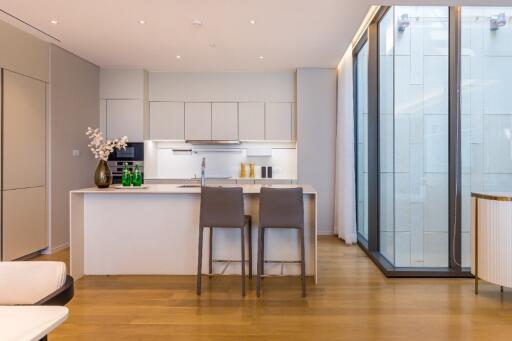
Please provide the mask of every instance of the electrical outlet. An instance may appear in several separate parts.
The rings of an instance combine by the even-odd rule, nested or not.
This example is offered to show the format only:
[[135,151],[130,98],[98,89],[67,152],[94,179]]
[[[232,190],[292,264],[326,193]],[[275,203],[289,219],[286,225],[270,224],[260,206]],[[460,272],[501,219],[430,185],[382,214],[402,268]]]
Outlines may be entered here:
[[78,150],[73,150],[72,152],[72,156],[75,157],[79,157],[80,155],[80,151]]

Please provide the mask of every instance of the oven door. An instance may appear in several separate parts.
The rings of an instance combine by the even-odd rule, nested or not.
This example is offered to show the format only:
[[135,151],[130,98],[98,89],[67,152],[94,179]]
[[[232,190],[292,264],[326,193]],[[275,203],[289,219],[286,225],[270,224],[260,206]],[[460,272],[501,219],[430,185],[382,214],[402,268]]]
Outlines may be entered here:
[[144,161],[144,143],[128,143],[126,149],[114,150],[109,156],[109,161]]

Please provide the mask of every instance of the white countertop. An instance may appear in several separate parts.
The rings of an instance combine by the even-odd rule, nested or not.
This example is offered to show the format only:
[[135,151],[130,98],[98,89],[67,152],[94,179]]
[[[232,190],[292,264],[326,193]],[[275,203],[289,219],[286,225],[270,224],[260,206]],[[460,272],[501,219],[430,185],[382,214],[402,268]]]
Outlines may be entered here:
[[[236,177],[216,177],[206,178],[207,182],[209,179],[210,181],[221,180],[253,180],[251,181],[258,180],[270,180],[268,181],[277,180],[281,180],[296,181],[297,179],[298,178],[284,177],[274,177],[270,178],[254,177],[238,177],[234,176]],[[146,177],[143,179],[147,180],[151,180],[155,181],[160,180],[165,181],[163,180],[180,181],[200,181],[200,178],[184,178],[186,177],[180,178],[155,177]]]
[[[71,193],[93,193],[97,194],[101,193],[108,194],[183,194],[200,194],[200,187],[180,187],[182,184],[148,184],[143,188],[136,189],[132,188],[116,188],[112,187],[104,189],[95,187],[76,190],[71,191]],[[310,185],[255,185],[249,184],[247,185],[222,185],[222,187],[242,187],[244,194],[259,194],[261,187],[284,188],[291,188],[302,187],[305,194],[316,194],[316,190]]]

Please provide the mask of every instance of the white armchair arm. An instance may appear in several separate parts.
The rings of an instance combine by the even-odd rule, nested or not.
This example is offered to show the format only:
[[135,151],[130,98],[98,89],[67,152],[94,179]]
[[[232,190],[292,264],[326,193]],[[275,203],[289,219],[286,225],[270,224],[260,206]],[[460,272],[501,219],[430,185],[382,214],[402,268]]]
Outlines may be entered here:
[[63,287],[66,281],[66,265],[62,262],[40,261],[15,261],[13,262],[0,262],[0,305],[34,304]]

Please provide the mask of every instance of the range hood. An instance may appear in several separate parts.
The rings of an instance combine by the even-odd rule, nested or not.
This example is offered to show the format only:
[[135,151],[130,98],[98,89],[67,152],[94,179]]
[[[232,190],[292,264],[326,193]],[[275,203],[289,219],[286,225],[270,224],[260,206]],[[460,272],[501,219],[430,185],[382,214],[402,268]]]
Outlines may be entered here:
[[241,141],[237,140],[185,140],[186,143],[189,143],[195,145],[239,145]]

